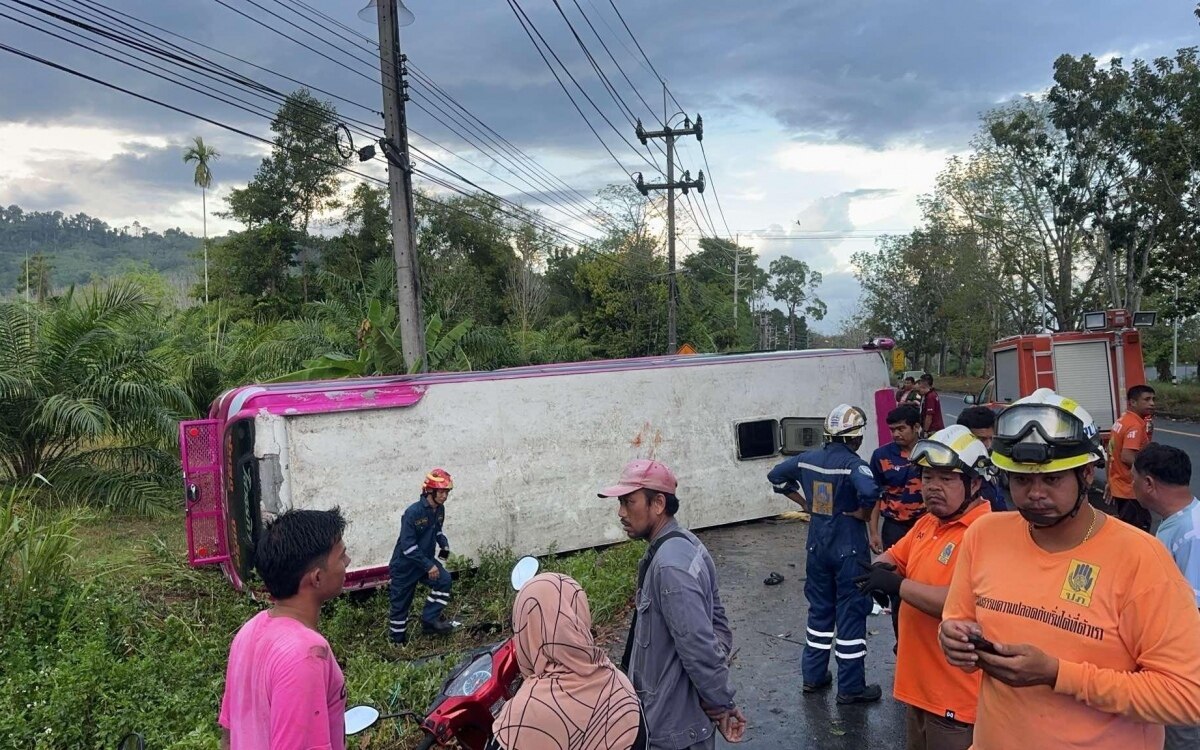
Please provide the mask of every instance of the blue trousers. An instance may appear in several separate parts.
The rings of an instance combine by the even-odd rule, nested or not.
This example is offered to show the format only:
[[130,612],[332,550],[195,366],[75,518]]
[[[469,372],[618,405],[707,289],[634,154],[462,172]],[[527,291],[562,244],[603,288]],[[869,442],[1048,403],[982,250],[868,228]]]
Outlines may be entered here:
[[428,577],[428,569],[417,563],[404,559],[393,563],[388,567],[391,577],[389,591],[390,604],[389,627],[390,635],[393,640],[403,640],[406,636],[407,623],[409,612],[418,584],[423,582],[430,590],[421,614],[422,621],[428,623],[436,622],[450,599],[452,579],[447,570],[438,561],[439,576],[435,582]]
[[816,685],[823,682],[829,667],[830,650],[834,651],[838,667],[838,695],[860,695],[865,689],[866,619],[871,610],[871,598],[857,589],[851,580],[863,572],[862,563],[869,563],[869,553],[864,546],[861,552],[840,558],[832,548],[838,545],[821,545],[807,553],[805,594],[809,607],[806,644],[802,658],[803,681],[807,684]]

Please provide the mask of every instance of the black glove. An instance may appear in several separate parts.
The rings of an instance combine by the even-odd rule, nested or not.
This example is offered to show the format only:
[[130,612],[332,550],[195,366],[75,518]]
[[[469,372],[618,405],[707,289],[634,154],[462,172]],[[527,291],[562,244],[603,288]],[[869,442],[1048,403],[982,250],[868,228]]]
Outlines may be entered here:
[[893,597],[898,597],[904,577],[895,572],[896,566],[889,563],[876,563],[871,566],[862,565],[868,572],[853,579],[854,583],[862,593],[878,592]]
[[448,560],[450,556],[450,550],[447,548],[440,548],[437,557],[442,560]]

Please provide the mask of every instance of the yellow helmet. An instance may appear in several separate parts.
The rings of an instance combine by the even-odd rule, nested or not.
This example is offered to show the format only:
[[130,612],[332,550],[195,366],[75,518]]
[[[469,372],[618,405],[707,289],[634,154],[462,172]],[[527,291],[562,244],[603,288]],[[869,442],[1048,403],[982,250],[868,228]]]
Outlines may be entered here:
[[981,441],[973,435],[967,427],[960,425],[953,425],[937,432],[915,444],[909,458],[910,462],[919,466],[951,469],[971,477],[980,477],[980,470],[988,465],[988,454]]
[[997,468],[1014,473],[1051,473],[1077,468],[1092,463],[1103,465],[1104,455],[1096,426],[1090,414],[1074,400],[1061,396],[1045,387],[1010,405],[998,416],[990,459]]
[[830,412],[825,421],[824,432],[828,438],[851,438],[862,437],[867,420],[864,410],[859,407],[843,403],[838,405]]

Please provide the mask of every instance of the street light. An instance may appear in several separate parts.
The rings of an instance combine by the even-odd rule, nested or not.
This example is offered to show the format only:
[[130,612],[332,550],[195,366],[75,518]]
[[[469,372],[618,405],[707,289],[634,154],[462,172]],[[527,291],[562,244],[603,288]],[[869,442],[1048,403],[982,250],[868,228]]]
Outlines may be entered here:
[[[402,0],[396,0],[397,10],[397,22],[398,26],[403,27],[413,24],[415,20],[414,14],[407,8]],[[369,23],[376,23],[378,16],[378,0],[369,0],[366,6],[357,13],[358,17],[362,20]]]

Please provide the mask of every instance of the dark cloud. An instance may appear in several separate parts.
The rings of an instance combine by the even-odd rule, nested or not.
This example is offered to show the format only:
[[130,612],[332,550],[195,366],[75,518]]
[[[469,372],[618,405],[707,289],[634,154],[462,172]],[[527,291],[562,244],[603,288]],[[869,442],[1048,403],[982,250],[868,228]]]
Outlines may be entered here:
[[[959,148],[975,128],[979,112],[1014,95],[1046,86],[1054,57],[1061,53],[1135,51],[1146,57],[1189,42],[1190,12],[1176,3],[1064,0],[1058,3],[937,0],[922,3],[810,0],[731,2],[724,0],[615,0],[644,49],[689,113],[703,111],[710,134],[737,122],[769,120],[797,139],[879,145],[898,141]],[[411,61],[507,140],[533,156],[589,196],[605,184],[627,180],[625,171],[655,172],[657,152],[631,151],[632,127],[604,89],[553,4],[521,0],[539,30],[598,106],[575,94],[587,124],[564,94],[505,2],[495,0],[409,1],[418,21],[403,31],[402,44]],[[8,181],[2,200],[53,208],[114,206],[119,199],[133,201],[123,213],[144,212],[192,189],[175,144],[200,133],[227,155],[217,166],[217,180],[233,183],[247,180],[257,162],[251,141],[216,126],[0,52],[0,119],[28,123],[88,123],[170,138],[173,145],[160,151],[136,149],[105,162],[48,164],[37,180]],[[115,9],[244,58],[295,81],[204,51],[237,71],[286,93],[303,82],[334,103],[356,131],[380,129],[377,62],[370,44],[340,26],[318,26],[291,13],[304,8],[283,0],[261,0],[260,5],[315,33],[311,35],[242,0],[227,3],[263,20],[269,30],[212,1],[103,0]],[[268,118],[162,80],[0,18],[0,41],[263,137],[270,137]],[[622,68],[618,71],[570,2],[561,3],[634,115],[652,125],[664,107],[659,84],[606,0],[578,0]],[[491,132],[480,133],[460,116],[438,115],[471,136],[466,140],[417,106],[451,109],[418,80],[413,80],[410,119],[414,128],[472,160],[489,163]],[[848,206],[867,194],[841,193],[800,214],[802,229],[851,229]],[[368,38],[376,29],[354,15],[367,0],[308,0]],[[201,79],[202,92],[246,98],[269,113],[276,104]],[[56,6],[84,22],[97,12],[92,0],[67,0]],[[796,246],[822,263],[833,262],[833,243],[804,242]],[[589,125],[610,145],[622,165],[620,169],[596,142]],[[552,189],[534,178],[529,193]],[[518,191],[488,183],[500,192],[523,198]],[[526,190],[526,176],[505,175]],[[75,39],[85,38],[78,29],[58,34]],[[631,79],[644,103],[624,80]]]
[[[656,67],[688,110],[705,110],[710,127],[719,127],[723,114],[745,111],[773,117],[799,137],[879,145],[893,139],[920,139],[928,145],[957,144],[973,129],[979,112],[1012,95],[1044,86],[1057,54],[1130,50],[1145,42],[1166,51],[1191,19],[1187,9],[1165,1],[1132,4],[1109,0],[1060,3],[938,0],[922,3],[805,0],[731,3],[720,0],[665,0],[637,3],[617,3]],[[404,49],[421,69],[520,146],[608,160],[534,49],[506,3],[482,0],[442,3],[411,1],[417,22],[403,31]],[[315,33],[319,39],[240,0],[229,2],[297,40],[288,40],[216,3],[109,0],[113,7],[364,105],[336,102],[345,115],[378,124],[375,62],[368,44],[338,27],[320,28],[284,9],[291,4],[266,1],[262,6]],[[6,55],[0,58],[0,106],[7,119],[37,122],[70,119],[177,132],[193,123],[189,118]],[[264,134],[266,120],[0,19],[0,39],[236,126]],[[570,2],[562,5],[636,115],[649,121],[660,113],[662,97],[657,83],[605,0],[581,0],[581,5],[649,106],[634,95]],[[621,135],[577,93],[583,113],[630,170],[643,163],[620,140],[632,138],[628,123],[600,84],[553,4],[524,2],[525,10]],[[357,1],[312,4],[370,38],[376,29],[355,17]],[[414,106],[413,124],[459,148],[466,144]],[[296,84],[223,58],[226,64],[280,89],[292,90]],[[95,11],[71,1],[66,12],[85,19]],[[414,82],[413,98],[424,102],[427,92]]]

